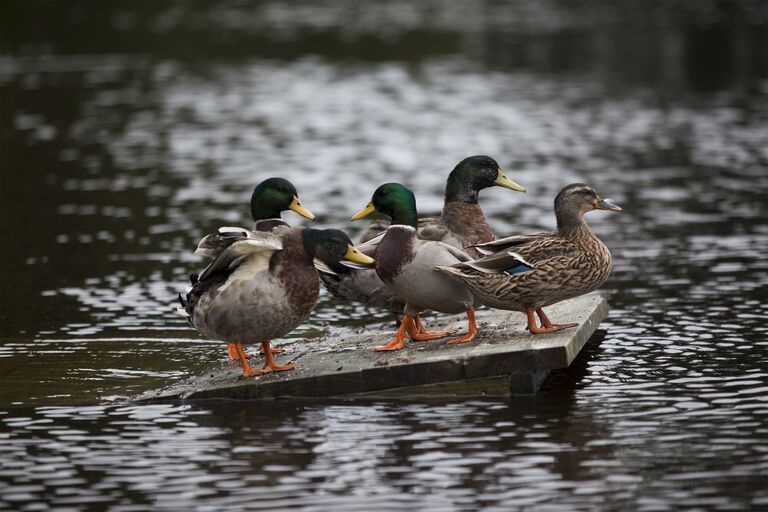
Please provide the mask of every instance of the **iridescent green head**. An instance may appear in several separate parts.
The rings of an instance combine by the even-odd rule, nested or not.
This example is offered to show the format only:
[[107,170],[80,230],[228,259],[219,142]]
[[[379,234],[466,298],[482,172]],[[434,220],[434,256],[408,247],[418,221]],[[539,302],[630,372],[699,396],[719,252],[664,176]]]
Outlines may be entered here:
[[391,217],[392,221],[392,225],[406,225],[416,228],[418,223],[415,197],[411,190],[399,183],[387,183],[377,188],[367,206],[354,215],[351,220],[356,220],[364,217],[376,211],[380,212]]
[[299,199],[296,189],[292,183],[282,178],[271,177],[263,181],[256,186],[251,197],[251,212],[252,216],[255,221],[264,219],[277,218],[281,218],[281,212],[287,210],[291,210],[308,219],[314,220],[315,216],[310,211],[303,207]]
[[499,186],[516,191],[525,192],[525,188],[511,180],[502,172],[499,165],[493,158],[482,155],[477,155],[465,159],[458,163],[447,179],[445,201],[448,202],[455,201],[474,204],[478,203],[478,194],[480,190],[494,186]]

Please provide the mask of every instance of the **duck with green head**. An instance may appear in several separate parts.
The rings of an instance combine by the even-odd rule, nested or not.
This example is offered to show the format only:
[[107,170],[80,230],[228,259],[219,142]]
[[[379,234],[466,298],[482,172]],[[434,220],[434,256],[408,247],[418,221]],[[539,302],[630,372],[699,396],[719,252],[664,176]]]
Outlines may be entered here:
[[[553,324],[541,308],[558,302],[585,294],[601,286],[607,279],[611,270],[611,256],[609,250],[584,221],[584,214],[594,210],[621,211],[610,199],[602,199],[594,188],[582,183],[574,183],[563,188],[554,200],[557,228],[556,232],[548,232],[513,236],[475,246],[486,257],[473,261],[438,267],[438,271],[457,277],[487,306],[507,310],[518,310],[526,313],[529,331],[534,334],[548,333],[571,327],[578,324]],[[523,257],[533,268],[521,268],[518,263]],[[536,325],[534,313],[539,317],[542,327]]]
[[[250,202],[250,210],[254,222],[253,231],[271,232],[278,227],[291,227],[281,217],[282,212],[290,210],[310,220],[314,220],[316,216],[302,205],[295,187],[290,181],[277,177],[270,177],[257,184],[253,191]],[[232,243],[232,239],[220,236],[218,232],[207,236],[199,243],[196,253],[214,258]],[[228,356],[233,360],[239,360],[239,351],[233,342],[227,345]],[[280,353],[282,349],[272,349],[272,353]],[[231,228],[236,231],[242,228]]]
[[[357,251],[345,233],[334,229],[321,230],[297,227],[280,229],[280,233],[251,231],[221,228],[218,235],[230,242],[202,272],[190,292],[185,296],[180,295],[181,311],[198,331],[211,338],[232,341],[246,377],[296,368],[292,365],[276,365],[269,342],[290,332],[307,319],[318,299],[319,281],[313,262],[315,258],[331,266],[344,259],[357,264],[372,264],[373,260]],[[260,344],[265,357],[263,369],[253,369],[249,366],[244,349],[245,344]]]
[[445,337],[449,332],[419,331],[414,318],[422,311],[428,309],[450,314],[466,312],[468,317],[468,333],[447,343],[461,343],[473,340],[478,332],[474,313],[475,297],[459,280],[434,270],[437,265],[451,265],[472,259],[465,252],[444,242],[419,239],[417,235],[418,220],[415,197],[409,189],[398,183],[387,183],[377,188],[371,200],[366,207],[353,216],[352,221],[364,217],[376,211],[383,213],[391,217],[391,224],[377,245],[375,270],[378,277],[400,297],[404,300],[403,319],[394,339],[384,346],[376,347],[377,352],[403,349],[406,332],[412,340],[427,340]]
[[[420,218],[417,222],[418,237],[424,240],[442,241],[461,249],[475,257],[482,256],[472,246],[494,240],[494,234],[486,219],[478,201],[480,190],[496,186],[520,192],[526,192],[525,188],[507,177],[496,160],[486,155],[475,155],[464,159],[457,164],[447,178],[443,208],[440,216]],[[361,237],[361,242],[366,242],[386,228],[386,224],[379,220],[373,222]]]
[[[524,188],[507,177],[493,158],[483,155],[476,155],[464,159],[456,165],[447,178],[443,210],[440,216],[418,219],[417,232],[418,238],[425,240],[441,241],[463,250],[471,256],[478,257],[482,255],[471,246],[494,240],[494,235],[478,202],[480,190],[495,186],[525,193]],[[328,273],[319,268],[325,288],[337,299],[360,302],[370,306],[383,308],[397,315],[403,311],[404,301],[382,282],[373,270],[358,270],[342,267]],[[359,247],[365,253],[373,256],[376,250],[377,236],[388,227],[389,223],[380,218],[370,223],[360,238],[362,242],[371,242]],[[417,315],[414,320],[420,331],[426,330]]]

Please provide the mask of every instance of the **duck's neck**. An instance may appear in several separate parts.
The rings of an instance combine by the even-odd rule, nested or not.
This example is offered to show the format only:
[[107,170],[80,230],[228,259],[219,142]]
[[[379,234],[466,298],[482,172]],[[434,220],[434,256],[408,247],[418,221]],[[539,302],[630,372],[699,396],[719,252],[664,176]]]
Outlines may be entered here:
[[261,231],[268,232],[273,230],[279,226],[289,226],[286,222],[279,218],[269,218],[265,219],[261,219],[255,220],[253,231]]
[[281,209],[264,203],[263,201],[251,201],[251,213],[253,220],[257,222],[261,220],[270,219],[281,219]]
[[556,209],[557,229],[558,234],[566,238],[575,239],[595,236],[584,220],[583,213],[577,209],[569,208],[566,206],[561,206]]
[[479,204],[475,204],[453,201],[450,202],[446,201],[442,211],[441,219],[444,225],[453,233],[460,236],[465,246],[488,242],[494,240],[494,234],[487,221]]
[[404,205],[396,205],[395,210],[391,214],[391,226],[399,225],[411,227],[415,229],[418,225],[418,217],[416,209],[412,207]]
[[456,203],[477,204],[479,192],[467,182],[461,179],[460,175],[452,172],[446,184],[445,201],[446,206],[450,203]]

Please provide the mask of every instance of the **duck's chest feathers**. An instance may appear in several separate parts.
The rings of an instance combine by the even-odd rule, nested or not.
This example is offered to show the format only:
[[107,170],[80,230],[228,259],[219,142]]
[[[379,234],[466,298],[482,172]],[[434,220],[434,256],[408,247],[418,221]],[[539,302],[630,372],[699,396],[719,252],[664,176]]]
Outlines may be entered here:
[[273,258],[271,264],[272,269],[282,289],[286,295],[288,304],[296,315],[303,315],[310,311],[318,300],[319,292],[319,279],[310,259],[303,251],[291,247],[287,247]]
[[415,255],[414,248],[414,243],[416,235],[416,230],[408,226],[396,225],[389,228],[377,249],[375,254],[376,264],[376,272],[383,281],[391,284],[394,280],[401,272],[402,268],[414,259]]
[[584,229],[571,239],[579,249],[578,254],[573,258],[572,267],[573,278],[571,282],[573,287],[589,291],[600,286],[607,280],[612,268],[612,261],[610,252],[605,244],[589,229]]
[[450,202],[444,206],[441,217],[442,221],[450,230],[462,243],[463,247],[488,242],[495,239],[494,235],[484,216],[482,209],[478,204],[459,202]]

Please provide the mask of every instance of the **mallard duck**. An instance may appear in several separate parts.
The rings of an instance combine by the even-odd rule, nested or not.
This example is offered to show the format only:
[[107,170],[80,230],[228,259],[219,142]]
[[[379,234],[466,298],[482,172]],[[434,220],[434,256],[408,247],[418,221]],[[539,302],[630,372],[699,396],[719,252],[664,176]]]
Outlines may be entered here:
[[[181,297],[182,311],[197,330],[209,337],[233,342],[245,377],[293,369],[294,365],[276,365],[269,341],[289,333],[308,317],[318,299],[319,291],[319,280],[312,262],[316,258],[329,265],[343,259],[362,264],[372,264],[373,260],[357,251],[346,234],[338,230],[281,227],[272,232],[251,231],[240,228],[223,228],[216,235],[229,243],[202,272],[188,295]],[[266,361],[262,369],[250,369],[243,345],[260,343]]]
[[[444,205],[440,216],[420,218],[417,227],[419,239],[445,242],[463,250],[472,256],[478,257],[483,255],[476,251],[473,246],[494,240],[494,234],[486,219],[478,201],[479,193],[482,189],[498,186],[525,193],[525,188],[508,178],[494,159],[484,155],[477,155],[466,158],[457,164],[447,178]],[[387,227],[386,222],[379,219],[372,222],[361,236],[360,241],[365,242],[373,239]]]
[[[302,205],[295,187],[290,181],[277,177],[272,177],[264,180],[255,186],[250,201],[250,210],[254,222],[253,230],[267,232],[271,231],[277,227],[289,227],[288,223],[281,218],[281,212],[290,210],[310,220],[314,220],[316,216]],[[214,258],[231,244],[232,240],[215,233],[204,238],[198,246],[196,254],[202,255]],[[233,360],[240,359],[234,342],[227,345],[228,356]],[[272,349],[273,353],[280,353],[282,349]]]
[[[478,196],[481,189],[498,186],[525,193],[524,188],[507,177],[493,158],[481,155],[466,158],[457,164],[447,178],[444,204],[441,216],[423,218],[418,220],[418,238],[425,240],[441,241],[462,249],[475,257],[482,255],[471,246],[494,240],[494,235],[478,203]],[[383,308],[397,315],[401,313],[405,304],[376,274],[374,270],[354,270],[339,264],[331,273],[320,269],[320,275],[327,290],[337,299],[358,302],[371,306]],[[360,237],[360,242],[371,242],[371,246],[363,245],[358,248],[373,257],[377,238],[390,224],[386,221],[377,218],[369,224]],[[425,330],[418,316],[414,319],[420,330]]]
[[404,300],[403,318],[394,338],[389,344],[376,347],[376,351],[402,350],[405,335],[416,341],[436,339],[447,336],[450,332],[439,332],[419,331],[414,318],[422,311],[428,309],[451,314],[466,312],[468,319],[468,333],[447,343],[463,343],[473,340],[478,332],[474,311],[475,299],[472,293],[458,280],[436,271],[435,266],[450,265],[465,261],[470,261],[471,257],[459,249],[443,242],[422,240],[417,237],[417,212],[415,198],[411,191],[399,183],[388,183],[378,187],[368,205],[353,216],[352,220],[362,218],[377,210],[391,217],[391,224],[381,239],[376,250],[375,271],[382,281]]
[[[608,199],[602,199],[593,187],[578,182],[567,186],[556,196],[554,203],[558,231],[513,236],[478,245],[476,249],[489,256],[469,262],[439,266],[436,270],[458,277],[485,305],[500,309],[526,312],[529,331],[534,334],[549,333],[578,325],[576,324],[553,324],[543,311],[543,307],[590,292],[603,284],[611,272],[611,256],[608,249],[586,224],[583,217],[585,213],[594,210],[620,211],[622,209]],[[534,312],[539,316],[542,326],[536,326]],[[527,268],[520,265],[522,257],[531,265]]]

